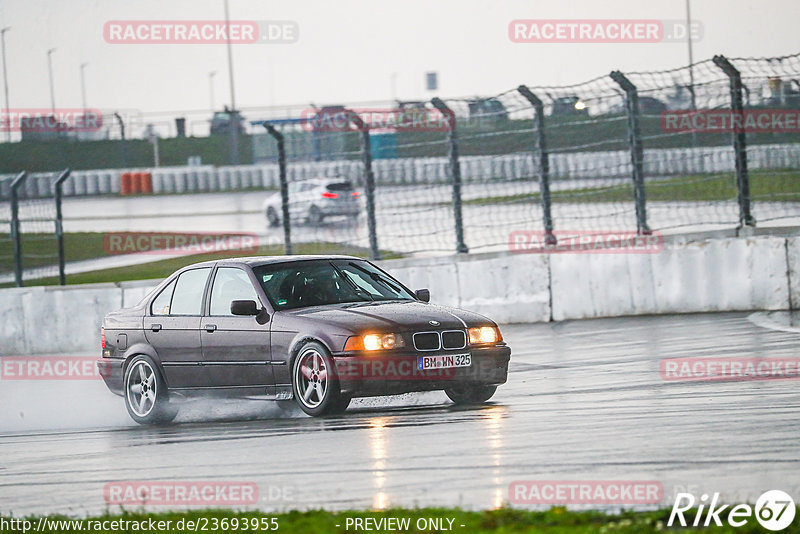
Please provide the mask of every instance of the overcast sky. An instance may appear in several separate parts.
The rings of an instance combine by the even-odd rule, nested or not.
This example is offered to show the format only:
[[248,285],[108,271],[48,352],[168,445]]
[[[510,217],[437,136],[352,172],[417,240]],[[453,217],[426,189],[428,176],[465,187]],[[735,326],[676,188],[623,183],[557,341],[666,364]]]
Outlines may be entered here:
[[[230,0],[231,19],[296,21],[301,33],[295,44],[248,44],[233,46],[237,106],[242,107],[383,100],[391,98],[393,72],[399,99],[431,98],[424,88],[424,72],[439,71],[441,96],[491,95],[525,83],[536,86],[580,82],[614,70],[663,70],[688,63],[686,43],[628,44],[519,44],[509,41],[508,22],[517,19],[685,19],[685,0],[549,0]],[[226,45],[149,44],[121,45],[104,41],[103,24],[110,20],[147,20],[224,19],[223,0],[0,0],[0,26],[10,26],[6,41],[11,107],[50,107],[46,51],[53,46],[56,107],[78,107],[81,103],[79,65],[86,61],[88,106],[103,109],[131,108],[146,111],[208,109],[209,101],[208,73],[216,70],[215,91],[217,105],[229,101]],[[692,17],[702,23],[704,36],[694,45],[695,61],[720,53],[730,56],[776,56],[800,52],[800,0],[692,0]]]

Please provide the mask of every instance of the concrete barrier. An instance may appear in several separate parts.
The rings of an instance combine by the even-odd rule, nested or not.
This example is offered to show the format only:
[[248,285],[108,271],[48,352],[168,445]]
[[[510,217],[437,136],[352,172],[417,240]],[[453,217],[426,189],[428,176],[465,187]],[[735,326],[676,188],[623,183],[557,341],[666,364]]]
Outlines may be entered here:
[[795,310],[800,309],[800,237],[787,238],[786,249],[787,275],[789,280],[790,302],[791,309]]
[[0,291],[0,317],[4,325],[1,344],[4,354],[28,354],[57,353],[77,351],[88,351],[92,354],[99,354],[100,324],[105,313],[122,305],[120,289],[99,285],[92,286],[12,288]]
[[531,255],[513,257],[503,254],[486,254],[393,260],[385,262],[381,265],[411,289],[429,288],[431,292],[431,302],[466,309],[484,314],[499,322],[538,322],[550,320],[547,257]]
[[550,257],[552,318],[558,320],[646,314],[789,309],[790,305],[789,281],[786,251],[786,239],[777,237],[760,237],[710,240],[698,243],[667,245],[660,254],[555,254]]

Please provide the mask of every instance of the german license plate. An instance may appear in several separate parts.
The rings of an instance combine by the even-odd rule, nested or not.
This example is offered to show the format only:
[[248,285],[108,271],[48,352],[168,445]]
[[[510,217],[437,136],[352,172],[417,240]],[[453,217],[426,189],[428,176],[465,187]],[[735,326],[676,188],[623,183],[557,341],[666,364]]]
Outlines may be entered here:
[[418,369],[421,370],[437,369],[461,367],[469,367],[471,364],[471,356],[468,352],[463,354],[427,356],[418,356]]

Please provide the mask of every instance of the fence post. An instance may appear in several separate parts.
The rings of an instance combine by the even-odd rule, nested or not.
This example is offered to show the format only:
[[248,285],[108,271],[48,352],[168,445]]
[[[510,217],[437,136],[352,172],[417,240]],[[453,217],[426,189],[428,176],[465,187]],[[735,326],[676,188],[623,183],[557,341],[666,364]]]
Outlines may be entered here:
[[23,287],[22,268],[22,255],[21,230],[19,216],[19,208],[18,189],[25,180],[27,176],[27,171],[22,171],[13,180],[10,187],[10,196],[11,226],[10,228],[13,245],[14,257],[15,281],[17,287]]
[[63,229],[62,202],[62,184],[71,175],[71,171],[68,167],[58,176],[54,184],[54,193],[56,214],[55,223],[55,229],[57,242],[58,258],[59,285],[66,285],[65,276],[65,255]]
[[[747,159],[746,134],[742,128],[735,128],[732,134],[735,157],[735,166],[737,181],[740,227],[749,226],[755,226],[756,222],[751,213],[749,179]],[[731,106],[733,116],[743,117],[743,87],[740,72],[732,65],[728,59],[721,55],[716,55],[712,59],[715,65],[721,69],[729,78]]]
[[364,166],[365,176],[365,190],[369,238],[371,259],[376,260],[380,260],[381,258],[377,240],[375,210],[375,182],[372,164],[371,146],[369,132],[369,126],[354,112],[350,110],[346,110],[349,118],[358,129],[360,133],[362,162]]
[[452,180],[452,185],[453,189],[452,193],[457,249],[457,253],[469,253],[464,238],[463,217],[462,213],[461,178],[455,115],[451,109],[440,98],[436,97],[430,101],[446,118],[450,126],[448,135],[449,147],[448,151]]
[[120,143],[122,164],[121,167],[126,169],[127,165],[127,150],[125,132],[125,126],[124,122],[122,118],[118,112],[114,112],[114,116],[117,120],[119,124],[121,140]]
[[543,213],[543,220],[545,232],[545,243],[549,245],[555,245],[557,240],[553,233],[553,225],[551,211],[551,203],[549,179],[549,155],[546,145],[545,123],[543,105],[542,101],[524,85],[520,85],[517,89],[520,94],[534,107],[535,113],[535,124],[537,137],[536,142],[536,152],[539,158],[539,163],[538,167],[540,194]]
[[638,92],[634,84],[620,71],[612,71],[609,76],[626,92],[626,109],[628,121],[628,141],[631,154],[632,170],[632,176],[634,184],[634,194],[637,222],[637,230],[639,234],[652,234],[651,230],[647,225],[646,202],[643,166],[643,149],[640,130]]
[[266,121],[262,123],[269,133],[277,141],[279,172],[279,179],[281,199],[282,218],[284,237],[285,255],[292,255],[291,231],[290,229],[291,225],[289,210],[288,185],[287,179],[286,156],[284,136],[272,125]]

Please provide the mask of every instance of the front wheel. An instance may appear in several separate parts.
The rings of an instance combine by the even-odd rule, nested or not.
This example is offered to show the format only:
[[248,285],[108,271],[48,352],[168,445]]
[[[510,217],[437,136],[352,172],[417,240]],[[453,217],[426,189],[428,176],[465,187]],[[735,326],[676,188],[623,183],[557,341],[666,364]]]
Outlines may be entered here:
[[168,423],[174,419],[178,412],[177,408],[169,403],[166,385],[155,363],[147,356],[141,355],[135,357],[126,369],[124,381],[125,389],[125,401],[127,410],[132,419],[138,423],[143,425]]
[[347,409],[352,399],[352,396],[343,394],[340,394],[338,402],[332,408],[329,413],[334,414],[340,414],[344,413]]
[[466,385],[450,388],[445,390],[445,394],[457,405],[470,404],[479,404],[487,401],[496,393],[497,386],[473,385]]
[[273,207],[269,207],[266,213],[266,217],[270,227],[276,227],[280,224],[280,220],[276,211]]
[[292,382],[293,392],[298,405],[307,414],[313,416],[321,416],[336,412],[341,409],[342,399],[338,381],[335,374],[333,361],[326,350],[320,343],[310,342],[303,346],[293,363]]

